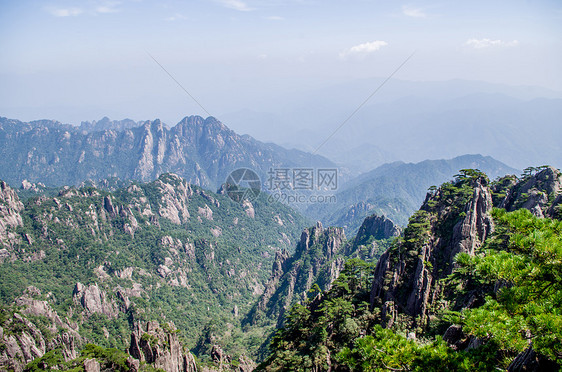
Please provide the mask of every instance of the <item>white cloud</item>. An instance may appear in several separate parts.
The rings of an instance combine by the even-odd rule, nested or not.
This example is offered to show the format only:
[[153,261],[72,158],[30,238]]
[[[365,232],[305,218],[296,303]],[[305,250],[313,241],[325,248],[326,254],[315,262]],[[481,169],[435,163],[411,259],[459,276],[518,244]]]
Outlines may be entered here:
[[90,15],[103,14],[116,13],[120,11],[117,7],[121,3],[117,1],[110,1],[108,2],[104,2],[98,3],[98,6],[84,9],[75,7],[67,8],[46,8],[47,11],[54,16],[59,17],[64,17],[77,16],[81,14],[86,14]]
[[115,13],[119,12],[119,10],[113,7],[109,6],[101,6],[96,8],[96,12],[99,13],[105,14],[110,13]]
[[280,16],[270,16],[266,17],[266,19],[271,20],[280,21],[285,20],[285,18]]
[[95,13],[101,14],[116,13],[120,11],[121,10],[116,7],[122,3],[119,1],[106,1],[108,2],[103,2],[103,4],[95,8]]
[[167,18],[164,20],[169,21],[184,20],[188,19],[187,17],[179,13],[175,13],[174,15]]
[[427,15],[422,9],[416,8],[407,5],[403,5],[405,6],[402,6],[402,10],[403,14],[410,17],[419,18],[423,18],[427,17]]
[[520,41],[516,40],[510,41],[508,42],[500,40],[494,40],[486,38],[482,39],[477,39],[473,38],[466,41],[464,45],[471,47],[475,49],[483,49],[493,47],[513,47],[518,45]]
[[220,3],[224,6],[228,8],[240,11],[250,11],[255,9],[250,7],[246,4],[246,3],[240,0],[219,0]]
[[387,42],[378,40],[364,43],[352,47],[340,53],[340,58],[345,58],[351,55],[365,55],[379,50],[388,44]]
[[83,11],[83,10],[79,8],[53,8],[48,11],[53,15],[57,17],[63,17],[76,16],[84,12]]

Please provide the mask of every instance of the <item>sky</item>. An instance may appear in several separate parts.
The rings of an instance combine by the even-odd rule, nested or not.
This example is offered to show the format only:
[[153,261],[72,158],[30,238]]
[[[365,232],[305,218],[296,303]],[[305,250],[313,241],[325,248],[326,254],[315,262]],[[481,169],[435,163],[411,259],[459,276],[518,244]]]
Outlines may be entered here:
[[162,1],[128,0],[116,1],[78,0],[0,1],[0,116],[23,120],[50,119],[77,125],[83,120],[97,120],[106,115],[114,119],[145,120],[159,118],[171,125],[192,114],[217,116],[243,108],[258,109],[266,104],[282,112],[284,103],[280,98],[295,92],[362,79],[390,76],[409,56],[413,55],[395,75],[398,79],[415,81],[474,80],[512,85],[530,85],[562,92],[562,2],[558,0],[464,1],[325,0],[218,0]]

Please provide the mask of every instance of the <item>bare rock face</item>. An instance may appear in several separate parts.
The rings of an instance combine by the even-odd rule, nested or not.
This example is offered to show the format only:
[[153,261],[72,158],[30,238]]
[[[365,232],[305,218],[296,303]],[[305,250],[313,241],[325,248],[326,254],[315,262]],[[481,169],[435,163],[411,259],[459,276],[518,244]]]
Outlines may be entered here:
[[429,196],[419,212],[413,216],[408,227],[405,231],[405,237],[399,248],[391,247],[381,257],[376,266],[371,294],[371,306],[382,306],[382,324],[389,327],[399,311],[408,316],[419,325],[423,325],[429,315],[431,306],[442,290],[438,281],[450,274],[454,267],[454,256],[461,252],[473,254],[493,230],[493,222],[490,215],[492,204],[491,193],[485,178],[478,178],[471,181],[470,185],[473,191],[461,211],[455,209],[455,203],[459,203],[461,199],[448,202],[441,189],[434,195]]
[[213,213],[209,206],[205,204],[205,206],[204,208],[198,207],[198,214],[202,216],[208,220],[213,220]]
[[386,239],[398,236],[401,234],[401,230],[399,226],[395,225],[392,220],[389,219],[384,216],[371,215],[365,219],[357,234],[358,237],[366,236],[371,237],[378,240],[382,239]]
[[[63,321],[46,301],[32,298],[40,294],[39,289],[30,286],[22,297],[16,299],[17,310],[0,325],[0,343],[5,346],[0,351],[0,370],[12,370],[18,372],[23,370],[26,364],[37,358],[41,357],[50,350],[57,348],[61,349],[65,362],[78,357],[78,347],[83,341],[76,331]],[[56,334],[60,329],[64,330],[52,339],[34,323],[26,317],[30,315],[36,317],[45,317],[48,322],[43,324],[51,334]]]
[[143,132],[142,135],[139,158],[137,166],[135,170],[135,176],[141,179],[148,179],[154,176],[162,162],[164,156],[167,132],[164,129],[160,120],[156,120],[153,122],[146,122],[142,128]]
[[[23,225],[22,217],[20,213],[24,209],[24,205],[19,199],[16,193],[7,183],[0,181],[0,244],[7,248],[11,246],[10,240],[11,241],[15,240],[15,234],[10,231],[8,231],[14,228]],[[0,262],[2,262],[4,256],[9,257],[10,255],[8,249],[4,254],[0,254]]]
[[245,321],[256,325],[263,316],[273,319],[279,319],[279,325],[283,322],[283,314],[296,301],[304,300],[314,283],[318,283],[321,289],[328,289],[339,274],[343,267],[344,261],[342,256],[345,248],[346,239],[343,229],[330,227],[325,229],[319,221],[315,227],[305,229],[302,233],[294,255],[290,257],[286,251],[278,251],[273,265],[271,276],[260,299]]
[[77,283],[73,292],[73,302],[80,305],[90,314],[96,313],[103,314],[109,317],[116,317],[118,313],[117,306],[112,301],[108,299],[107,294],[99,288],[97,284],[93,284],[89,286],[85,286],[81,283]]
[[[153,365],[154,368],[160,368],[167,372],[194,372],[198,370],[193,355],[180,344],[174,325],[169,323],[161,327],[158,322],[149,322],[142,328],[139,323],[131,336],[131,341],[129,350],[129,354],[135,359]],[[135,364],[132,360],[130,364]]]
[[450,266],[452,266],[453,260],[456,254],[463,252],[473,255],[476,248],[480,246],[486,238],[493,230],[493,222],[490,213],[493,206],[491,194],[486,182],[481,179],[477,179],[473,185],[474,189],[473,197],[465,207],[464,211],[465,215],[464,219],[456,224],[453,229],[453,234],[451,244],[451,252],[448,257]]
[[83,365],[85,372],[100,372],[100,366],[99,362],[95,359],[85,359],[83,363]]
[[554,167],[544,167],[534,175],[530,175],[519,182],[514,182],[510,187],[505,190],[505,198],[499,202],[499,207],[511,211],[522,208],[529,209],[536,217],[545,217],[558,218],[562,217],[560,213],[560,205],[562,202],[562,173]]
[[248,217],[253,219],[255,216],[255,211],[253,206],[251,202],[246,199],[245,199],[242,204],[242,205],[245,210],[246,214]]
[[193,195],[193,191],[188,183],[176,175],[170,174],[163,179],[159,179],[156,183],[161,195],[160,206],[158,212],[161,217],[165,218],[178,225],[187,222],[190,217],[188,206],[189,200]]

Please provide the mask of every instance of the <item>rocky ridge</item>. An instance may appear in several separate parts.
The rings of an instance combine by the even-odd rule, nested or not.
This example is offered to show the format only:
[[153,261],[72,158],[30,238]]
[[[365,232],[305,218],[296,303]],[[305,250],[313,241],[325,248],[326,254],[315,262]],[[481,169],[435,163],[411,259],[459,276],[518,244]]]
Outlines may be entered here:
[[[381,307],[381,321],[384,326],[391,327],[397,320],[408,323],[412,326],[424,326],[434,312],[446,305],[442,302],[443,290],[440,280],[449,275],[455,266],[454,260],[456,255],[462,252],[472,256],[494,230],[494,223],[490,213],[494,206],[511,211],[521,208],[529,209],[537,217],[556,217],[562,201],[562,173],[551,167],[541,167],[535,173],[521,179],[511,176],[507,176],[491,184],[485,176],[476,172],[469,172],[451,183],[446,183],[434,192],[430,192],[419,211],[411,217],[410,222],[404,233],[404,238],[384,253],[377,264],[371,294],[371,307]],[[474,303],[474,298],[466,303]]]
[[112,122],[104,119],[96,123],[85,124],[80,128],[49,121],[38,121],[27,123],[0,117],[0,178],[12,184],[19,184],[25,180],[31,183],[41,182],[50,186],[77,185],[86,180],[96,181],[114,177],[125,180],[149,181],[164,173],[177,173],[191,183],[216,190],[226,179],[227,175],[236,168],[247,167],[253,169],[265,180],[269,168],[281,168],[300,167],[304,164],[325,167],[336,167],[330,161],[323,157],[260,142],[248,136],[240,136],[212,117],[189,116],[184,118],[175,126],[169,129],[159,120],[134,123],[130,121]]
[[346,259],[357,257],[371,261],[377,259],[384,246],[383,241],[387,241],[400,235],[402,230],[390,220],[383,216],[372,215],[366,218],[360,229],[360,234],[349,242],[346,238],[343,229],[334,227],[324,228],[321,223],[317,222],[316,226],[304,230],[295,252],[292,256],[285,250],[277,251],[270,278],[265,287],[264,292],[246,320],[250,324],[258,324],[267,319],[276,319],[282,325],[284,313],[296,302],[303,302],[309,298],[309,293],[314,284],[321,290],[328,290],[343,268]]
[[315,283],[322,288],[329,288],[330,284],[336,279],[343,266],[344,260],[341,254],[344,248],[346,241],[343,229],[330,227],[325,229],[319,221],[314,227],[305,229],[302,233],[294,255],[290,256],[287,251],[278,251],[276,254],[271,276],[265,287],[264,293],[250,314],[247,320],[250,324],[257,324],[262,317],[278,320],[282,324],[284,314],[292,304],[298,301],[303,301],[308,298],[308,292]]
[[[62,318],[51,306],[47,300],[43,300],[41,291],[34,287],[30,286],[21,297],[17,298],[15,302],[16,308],[10,311],[4,310],[0,324],[0,369],[11,370],[18,372],[23,370],[26,364],[37,358],[42,357],[48,351],[57,348],[61,350],[61,354],[65,361],[69,361],[77,357],[79,348],[85,341],[76,330],[76,326],[69,322],[67,318]],[[38,322],[38,318],[45,319]]]

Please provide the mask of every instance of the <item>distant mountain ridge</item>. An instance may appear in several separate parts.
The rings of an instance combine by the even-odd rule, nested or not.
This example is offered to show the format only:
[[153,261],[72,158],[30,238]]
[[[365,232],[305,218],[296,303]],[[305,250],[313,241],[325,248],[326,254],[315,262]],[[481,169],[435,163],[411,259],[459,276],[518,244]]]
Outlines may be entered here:
[[12,119],[0,118],[0,178],[15,186],[26,179],[32,182],[41,182],[49,186],[76,185],[86,180],[98,180],[115,177],[126,180],[132,179],[145,181],[157,178],[161,173],[173,172],[183,177],[193,184],[208,188],[218,188],[232,170],[242,167],[247,167],[257,172],[264,181],[269,168],[314,167],[336,167],[333,163],[324,157],[261,142],[249,136],[240,136],[213,117],[189,116],[180,121],[177,125],[169,129],[159,120],[136,123],[132,120],[114,121],[105,118],[97,122],[85,123],[79,128],[53,121],[44,120],[27,123]]
[[[370,100],[346,123],[345,128],[319,149],[319,153],[357,172],[363,172],[388,162],[399,160],[417,162],[427,159],[451,158],[465,153],[482,153],[519,168],[534,165],[549,164],[561,168],[562,151],[558,139],[562,137],[560,118],[562,114],[562,93],[536,87],[513,86],[472,81],[453,80],[447,81],[406,81],[391,79],[377,95]],[[222,116],[236,131],[252,134],[262,140],[271,140],[311,152],[364,101],[384,79],[372,78],[344,82],[295,93],[288,98],[278,97],[284,104],[282,111],[275,105],[260,105],[260,112],[240,111]],[[263,123],[271,124],[264,128]]]
[[141,126],[146,122],[142,121],[136,122],[132,119],[114,120],[110,120],[107,116],[98,121],[94,120],[90,122],[91,121],[82,121],[79,127],[80,130],[85,132],[90,133],[98,131],[111,130],[121,131]]
[[346,234],[353,235],[357,230],[366,216],[374,213],[387,216],[399,225],[405,226],[410,216],[421,205],[430,186],[440,184],[451,179],[461,169],[477,168],[486,173],[492,178],[509,174],[517,174],[521,172],[488,156],[476,155],[463,155],[452,159],[444,160],[428,160],[417,163],[396,162],[383,165],[359,176],[347,183],[336,195],[337,203],[331,204],[316,204],[308,208],[307,215],[320,220],[325,224],[331,226],[341,226],[346,228]]

